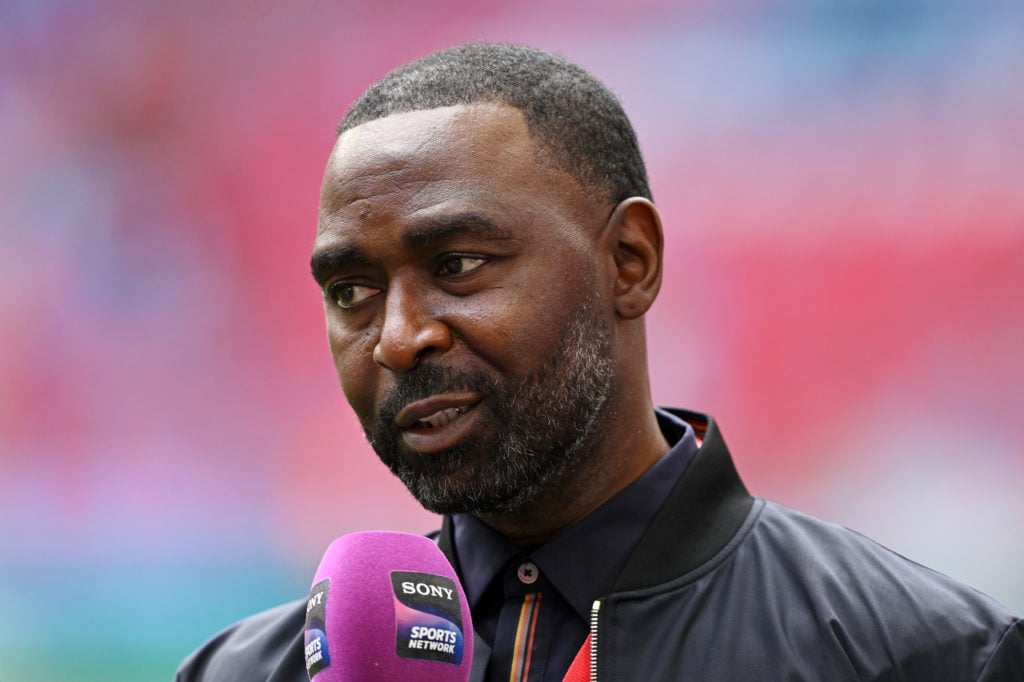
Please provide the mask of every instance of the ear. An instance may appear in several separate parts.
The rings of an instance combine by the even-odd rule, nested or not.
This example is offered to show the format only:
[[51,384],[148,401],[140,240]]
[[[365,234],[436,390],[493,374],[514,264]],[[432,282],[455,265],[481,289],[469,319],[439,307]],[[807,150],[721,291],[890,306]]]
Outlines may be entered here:
[[663,252],[663,235],[660,217],[656,208],[649,200],[638,196],[622,201],[614,210],[608,220],[605,233],[614,259],[615,273],[614,296],[616,312],[622,319],[636,319],[643,315],[653,304],[661,285]]

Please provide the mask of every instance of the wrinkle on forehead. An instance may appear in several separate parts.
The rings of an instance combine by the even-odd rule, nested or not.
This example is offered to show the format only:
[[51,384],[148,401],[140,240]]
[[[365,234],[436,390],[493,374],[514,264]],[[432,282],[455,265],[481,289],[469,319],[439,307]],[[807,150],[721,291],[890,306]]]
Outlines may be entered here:
[[[321,213],[329,215],[373,196],[383,196],[401,191],[408,187],[410,182],[401,180],[401,176],[408,171],[408,162],[399,163],[397,159],[390,167],[384,165],[378,170],[367,169],[354,173],[333,172],[331,167],[340,162],[332,155],[328,170],[325,174],[321,191]],[[421,179],[421,184],[429,181]]]
[[521,162],[534,161],[537,149],[522,113],[513,107],[488,103],[477,103],[395,114],[356,126],[339,136],[331,155],[327,170],[339,175],[353,170],[380,176],[392,171],[401,171],[403,165],[414,159],[420,162],[427,161],[434,155],[458,147],[464,148],[468,154],[479,151],[487,158],[503,157]]
[[[512,107],[485,103],[441,108],[396,114],[357,126],[340,135],[328,161],[321,191],[321,212],[330,215],[370,196],[383,197],[389,194],[424,191],[431,182],[455,182],[459,171],[468,179],[482,174],[505,175],[498,160],[503,157],[506,164],[516,167],[531,163],[535,150],[522,114]],[[465,152],[453,158],[450,150],[462,148]],[[481,159],[487,159],[486,167],[480,167]],[[434,160],[444,158],[444,163]]]
[[580,217],[594,210],[593,199],[573,176],[542,161],[542,152],[532,137],[522,112],[508,105],[485,102],[395,114],[356,126],[339,136],[329,160],[321,189],[320,226],[321,231],[342,212],[362,220],[372,213],[376,200],[387,203],[390,196],[417,210],[460,197],[466,201],[517,205],[523,196],[552,193],[575,204]]

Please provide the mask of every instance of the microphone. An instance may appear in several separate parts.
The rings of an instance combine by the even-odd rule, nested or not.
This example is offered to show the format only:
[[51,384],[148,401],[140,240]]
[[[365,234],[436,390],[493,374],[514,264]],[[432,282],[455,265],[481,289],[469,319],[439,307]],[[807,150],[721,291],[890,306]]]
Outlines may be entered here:
[[472,663],[474,638],[468,602],[451,564],[434,542],[423,536],[400,532],[374,531],[348,534],[331,542],[316,572],[307,604],[304,647],[307,674],[312,682],[392,682],[396,680],[430,680],[434,682],[468,682]]

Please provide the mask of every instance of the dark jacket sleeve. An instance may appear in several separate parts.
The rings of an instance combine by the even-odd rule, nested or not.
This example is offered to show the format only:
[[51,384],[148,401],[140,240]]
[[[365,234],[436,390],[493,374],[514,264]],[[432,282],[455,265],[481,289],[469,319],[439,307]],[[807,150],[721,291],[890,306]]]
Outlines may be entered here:
[[303,659],[303,637],[305,618],[305,599],[279,606],[236,623],[215,636],[190,655],[181,665],[175,677],[176,682],[308,682]]

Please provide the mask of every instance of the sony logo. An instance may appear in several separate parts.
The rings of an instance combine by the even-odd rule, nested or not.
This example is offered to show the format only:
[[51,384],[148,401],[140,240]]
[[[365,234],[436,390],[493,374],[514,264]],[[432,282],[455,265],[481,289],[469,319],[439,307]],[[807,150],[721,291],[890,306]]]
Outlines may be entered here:
[[411,582],[408,581],[399,583],[403,594],[417,594],[423,596],[433,596],[442,598],[448,600],[452,600],[454,591],[452,588],[443,587],[420,582]]
[[320,591],[310,596],[307,602],[306,612],[308,613],[312,608],[321,604],[323,600],[324,595],[324,591]]

